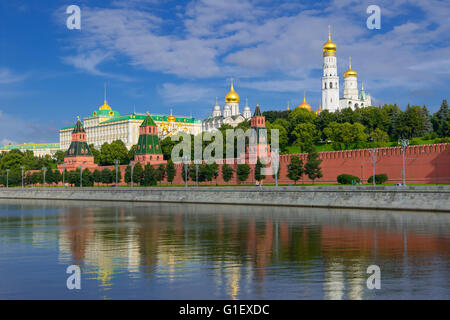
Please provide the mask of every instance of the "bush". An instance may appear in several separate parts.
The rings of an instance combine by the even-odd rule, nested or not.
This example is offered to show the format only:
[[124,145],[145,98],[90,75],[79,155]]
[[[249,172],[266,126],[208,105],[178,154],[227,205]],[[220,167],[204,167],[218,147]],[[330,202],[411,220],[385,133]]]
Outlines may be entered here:
[[[377,184],[381,184],[385,183],[388,179],[388,176],[385,174],[376,174],[375,177],[375,183]],[[373,183],[373,176],[370,176],[369,180],[368,178],[368,183]]]
[[342,174],[337,177],[337,182],[340,184],[345,184],[360,183],[360,178],[349,174]]

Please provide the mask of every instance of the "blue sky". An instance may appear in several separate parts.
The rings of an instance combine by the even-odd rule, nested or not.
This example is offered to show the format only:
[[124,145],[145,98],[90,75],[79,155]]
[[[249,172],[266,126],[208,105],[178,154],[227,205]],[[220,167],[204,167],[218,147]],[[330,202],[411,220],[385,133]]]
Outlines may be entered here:
[[[292,106],[300,103],[306,89],[307,101],[316,109],[320,101],[320,82],[322,62],[322,45],[327,40],[328,24],[332,25],[332,37],[338,46],[338,69],[341,79],[348,65],[348,57],[352,56],[352,66],[358,73],[358,79],[372,96],[374,104],[397,103],[403,108],[409,103],[427,106],[432,111],[437,111],[443,98],[448,98],[450,75],[450,3],[446,1],[428,0],[353,1],[349,0],[323,1],[218,0],[170,1],[145,0],[111,1],[80,0],[75,1],[14,1],[0,0],[0,143],[58,142],[58,128],[75,123],[76,116],[85,117],[102,104],[104,83],[108,88],[108,103],[120,113],[145,112],[169,114],[171,107],[176,115],[190,115],[202,119],[209,115],[217,97],[222,105],[232,77],[243,105],[247,97],[252,110],[258,102],[263,110],[284,110],[289,100]],[[73,3],[81,7],[81,30],[69,30],[66,26],[66,8]],[[371,3],[381,7],[381,30],[368,30],[366,9]]]

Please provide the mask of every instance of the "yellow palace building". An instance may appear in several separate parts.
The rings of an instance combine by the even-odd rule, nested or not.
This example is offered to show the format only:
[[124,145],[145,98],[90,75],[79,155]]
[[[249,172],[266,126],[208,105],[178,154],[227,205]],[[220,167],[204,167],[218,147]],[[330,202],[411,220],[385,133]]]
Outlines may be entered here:
[[[104,103],[99,109],[94,111],[90,116],[84,119],[83,126],[86,131],[88,144],[93,144],[96,149],[100,148],[105,142],[110,143],[116,140],[122,140],[128,149],[129,149],[138,142],[140,125],[147,116],[146,114],[135,114],[121,115],[110,107],[105,99]],[[196,119],[191,117],[180,117],[171,114],[170,116],[156,115],[151,114],[152,118],[158,127],[158,135],[161,140],[180,132],[184,132],[194,135],[201,133],[202,129],[202,121]],[[74,125],[60,129],[60,150],[67,150],[71,142],[71,135]]]

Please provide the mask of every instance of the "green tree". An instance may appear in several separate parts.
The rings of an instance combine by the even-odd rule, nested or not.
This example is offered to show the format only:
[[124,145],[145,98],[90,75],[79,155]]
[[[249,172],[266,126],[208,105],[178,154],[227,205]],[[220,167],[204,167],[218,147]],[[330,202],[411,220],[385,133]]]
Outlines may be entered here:
[[322,173],[320,166],[322,160],[320,160],[317,152],[313,151],[314,152],[309,153],[307,159],[307,161],[305,165],[305,172],[308,177],[313,181],[313,185],[315,180],[319,178],[319,179],[323,176]]
[[373,147],[381,147],[385,146],[386,143],[389,142],[389,137],[387,133],[382,130],[378,128],[375,129],[375,130],[371,132],[370,137],[372,144]]
[[353,148],[364,147],[366,146],[368,136],[365,132],[365,128],[362,124],[358,123],[351,124],[347,122],[345,123],[341,123],[331,122],[328,127],[324,129],[324,133],[327,138],[332,141],[332,145],[334,150],[341,150]]
[[294,144],[300,146],[302,152],[308,152],[313,148],[314,144],[318,137],[318,133],[316,127],[313,123],[301,123],[296,125],[292,133],[296,139]]
[[295,186],[298,180],[301,179],[304,173],[303,160],[298,157],[299,156],[291,156],[291,160],[289,165],[288,166],[288,178],[293,181],[294,181]]
[[247,164],[238,164],[236,173],[238,178],[240,182],[245,182],[248,178],[250,171],[250,166]]
[[100,170],[96,169],[95,171],[94,169],[93,176],[93,181],[98,184],[102,182],[102,172]]
[[[216,182],[216,187],[217,185],[217,179],[219,175],[219,165],[217,163],[213,163],[208,165],[207,166],[209,171],[211,175],[211,178],[214,178]],[[211,181],[210,179],[209,181]]]
[[262,172],[263,168],[265,168],[265,164],[264,166],[258,157],[255,167],[255,169],[254,176],[255,180],[259,182],[260,185],[261,183],[261,182],[265,177],[265,176]]
[[56,164],[62,164],[64,162],[64,158],[66,154],[66,152],[64,151],[58,150],[58,152],[57,150],[53,156],[54,161],[55,159]]
[[131,182],[131,167],[132,166],[128,165],[125,170],[124,178],[124,182],[128,184],[129,183]]
[[62,173],[57,169],[56,168],[53,172],[53,182],[57,184],[59,184],[62,180]]
[[167,177],[167,181],[172,184],[173,181],[175,177],[176,173],[176,171],[175,166],[172,160],[168,160],[166,168]]
[[101,172],[101,182],[104,184],[111,184],[113,181],[113,175],[111,170],[107,168],[104,168]]
[[222,169],[222,177],[225,182],[229,182],[233,176],[234,171],[232,167],[227,164],[223,164]]
[[146,186],[153,186],[157,184],[156,174],[156,170],[155,169],[151,164],[147,163],[144,168],[143,177],[141,185]]
[[93,173],[87,168],[85,168],[82,173],[82,179],[83,187],[92,187],[94,184]]
[[140,162],[137,162],[134,167],[133,174],[133,182],[140,185],[142,184],[144,172],[143,168]]
[[111,144],[105,143],[101,146],[99,157],[99,161],[100,165],[104,166],[109,165],[113,165],[115,160],[119,160],[121,164],[128,164],[130,160],[129,157],[128,151],[124,143],[120,140],[114,140]]
[[163,181],[166,175],[166,167],[162,164],[160,164],[156,171],[156,179],[160,184]]
[[443,138],[449,136],[450,136],[449,117],[450,113],[449,112],[449,107],[446,99],[444,99],[439,110],[433,115],[433,120],[432,120],[434,131],[437,133],[439,137]]

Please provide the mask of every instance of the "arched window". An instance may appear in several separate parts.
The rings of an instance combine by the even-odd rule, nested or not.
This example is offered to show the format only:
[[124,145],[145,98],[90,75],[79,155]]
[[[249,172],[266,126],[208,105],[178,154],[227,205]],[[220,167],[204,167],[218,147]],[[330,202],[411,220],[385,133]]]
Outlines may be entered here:
[[332,82],[330,82],[330,89],[333,88]]
[[326,83],[324,83],[325,87],[326,90],[327,88],[327,87]]

